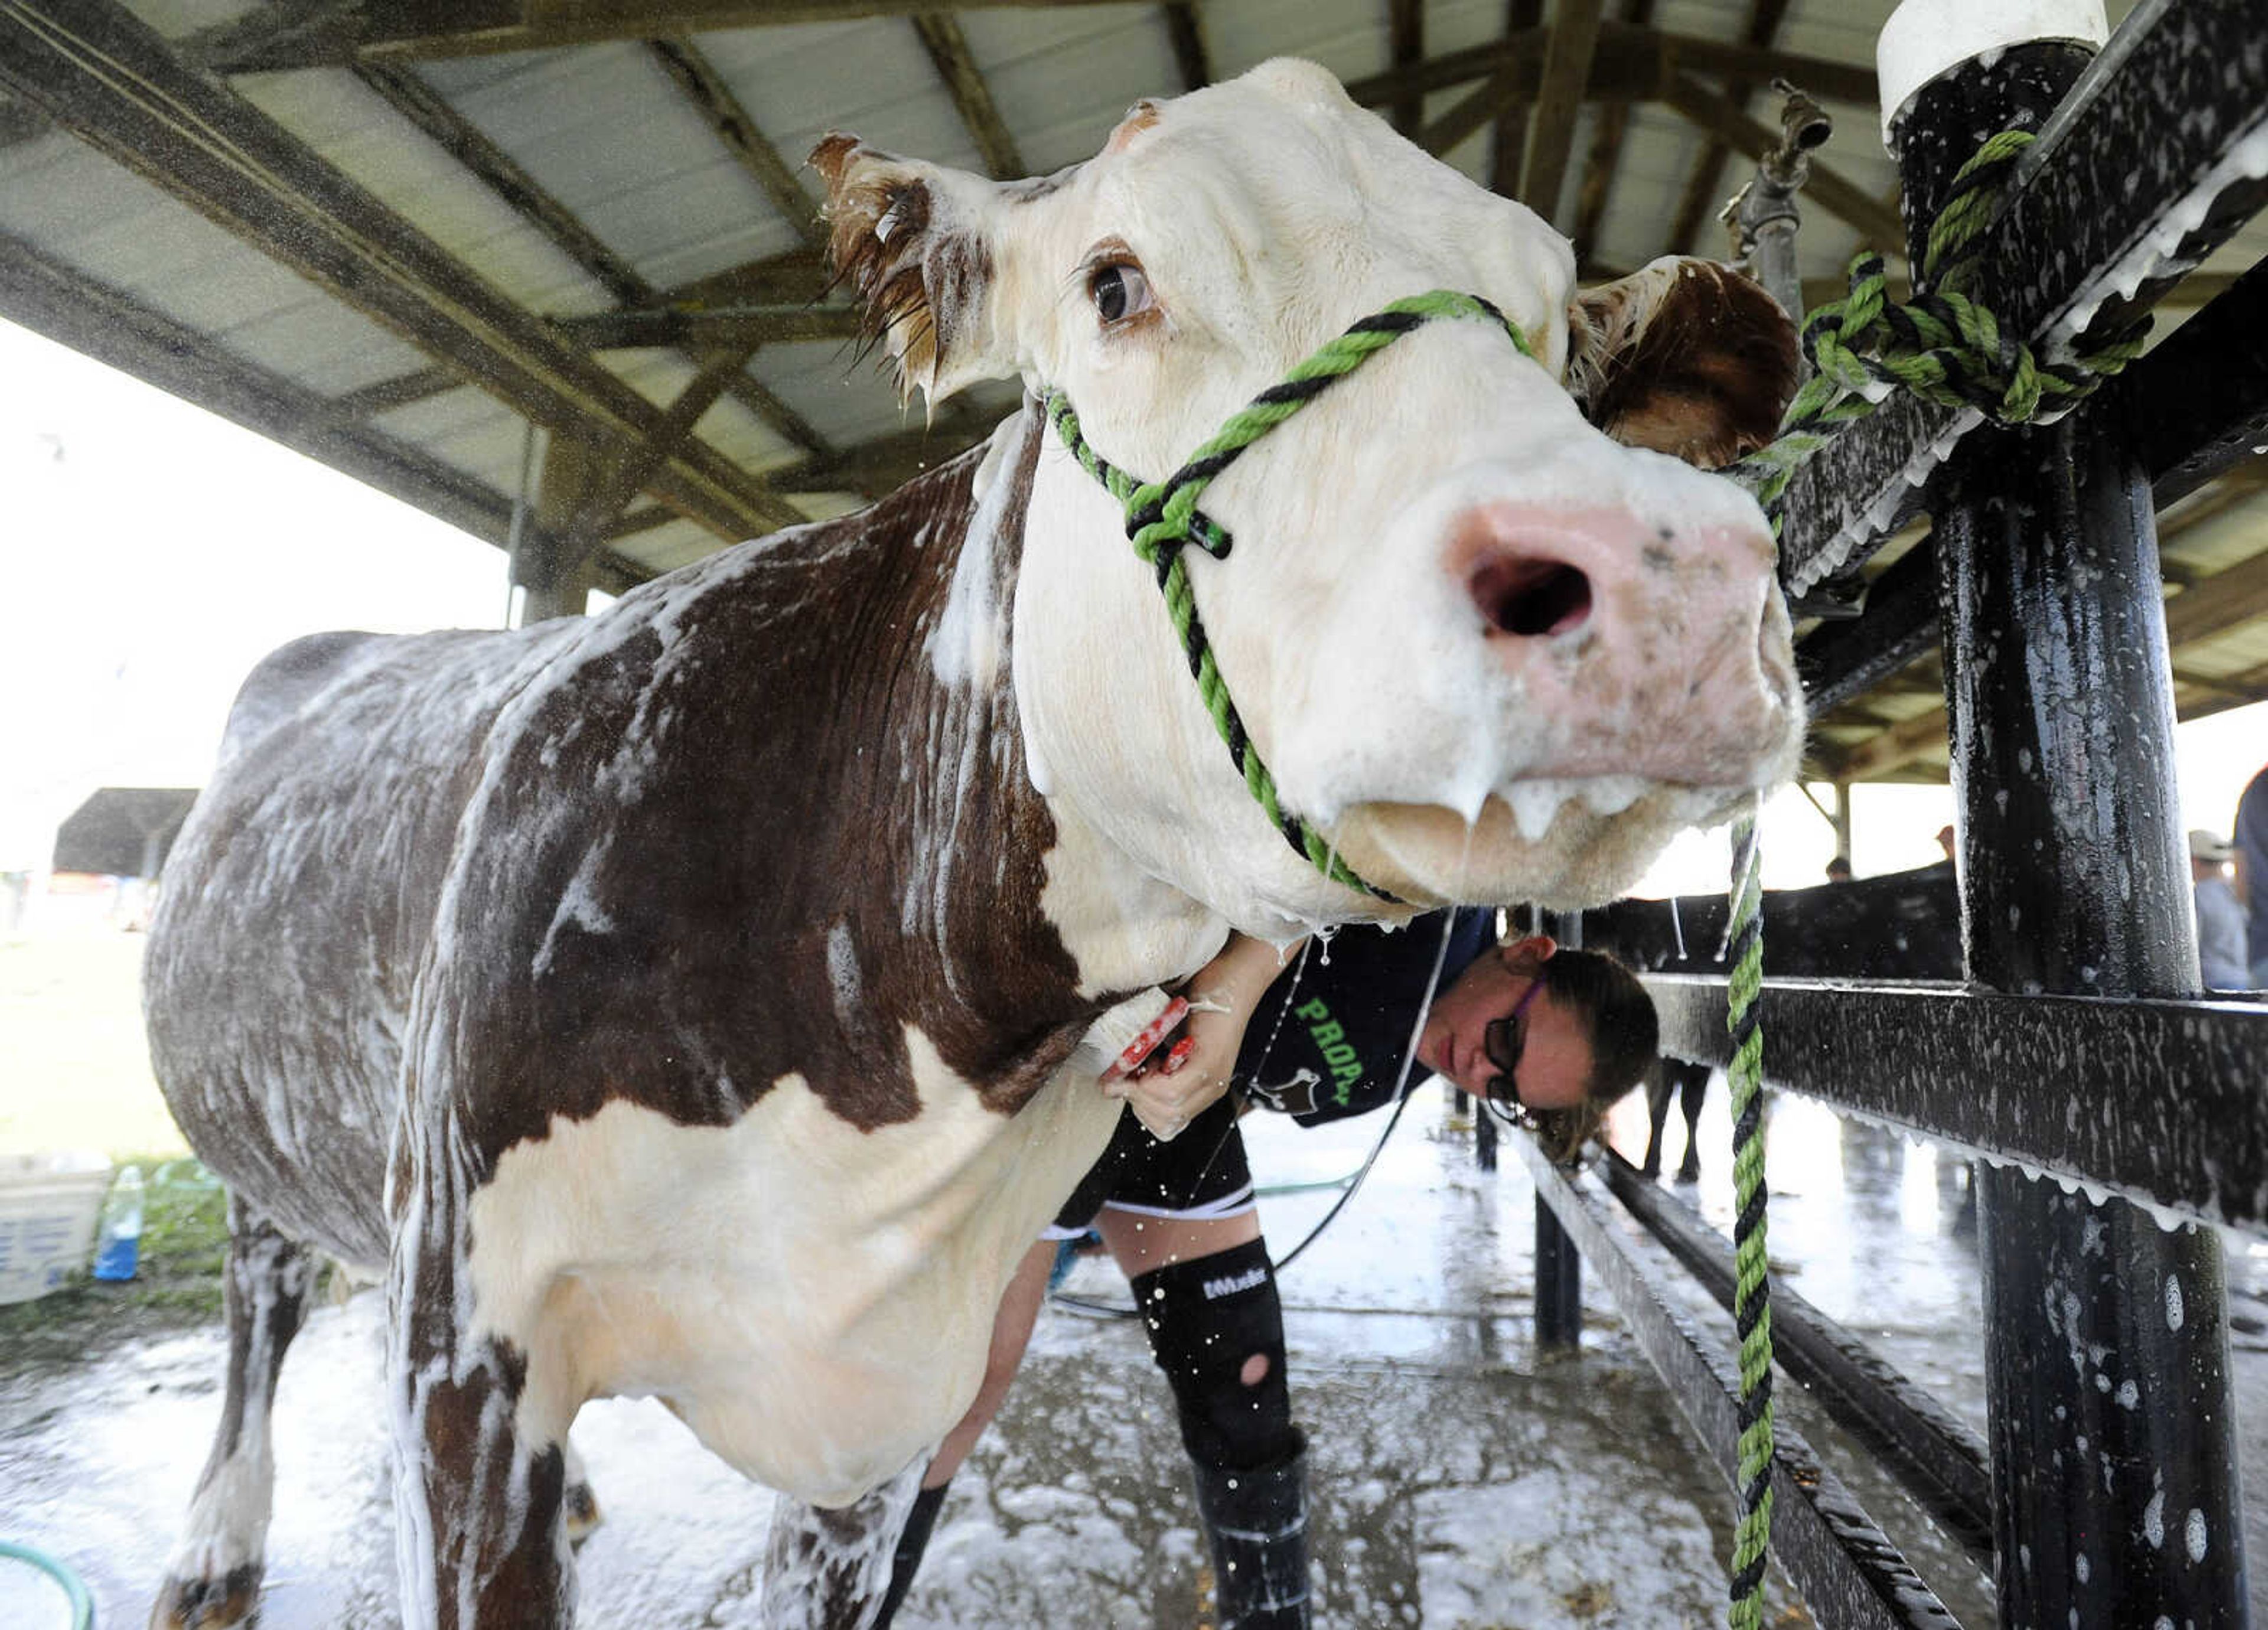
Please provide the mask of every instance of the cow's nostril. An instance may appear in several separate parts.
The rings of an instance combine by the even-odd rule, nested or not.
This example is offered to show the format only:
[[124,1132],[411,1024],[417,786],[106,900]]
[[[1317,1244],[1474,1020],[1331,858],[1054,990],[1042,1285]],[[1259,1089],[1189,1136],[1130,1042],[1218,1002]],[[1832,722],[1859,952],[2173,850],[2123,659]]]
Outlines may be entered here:
[[1473,572],[1468,586],[1476,607],[1492,628],[1514,636],[1559,635],[1580,627],[1591,615],[1592,597],[1590,580],[1584,572],[1563,562],[1537,557],[1505,557],[1488,561]]

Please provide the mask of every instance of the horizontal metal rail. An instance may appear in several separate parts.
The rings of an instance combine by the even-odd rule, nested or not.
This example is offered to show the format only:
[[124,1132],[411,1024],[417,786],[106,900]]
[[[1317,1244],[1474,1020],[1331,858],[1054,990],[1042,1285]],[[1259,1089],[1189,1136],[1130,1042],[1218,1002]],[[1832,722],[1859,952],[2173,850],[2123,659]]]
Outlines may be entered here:
[[[1806,1387],[1837,1423],[1864,1445],[1989,1576],[1993,1548],[1989,1464],[1984,1444],[1929,1393],[1874,1353],[1864,1340],[1778,1281],[1771,1290],[1777,1362]],[[1616,1152],[1609,1149],[1603,1170],[1608,1187],[1728,1312],[1733,1309],[1735,1280],[1732,1244],[1682,1201],[1664,1191]]]
[[[1602,1185],[1587,1175],[1568,1176],[1548,1162],[1530,1138],[1506,1140],[1526,1162],[1539,1196],[1597,1272],[1697,1438],[1731,1486],[1737,1468],[1736,1363],[1727,1344],[1702,1331],[1667,1288],[1678,1270],[1663,1248],[1640,1229],[1616,1227]],[[1783,1413],[1775,1423],[1773,1555],[1795,1583],[1817,1622],[1844,1630],[1959,1630],[1959,1623],[1841,1483],[1823,1466]]]
[[[1768,1080],[1836,1106],[2100,1193],[2108,1192],[2187,1219],[2268,1231],[2268,1006],[2242,1001],[2013,996],[1947,985],[1769,979],[1763,991]],[[1726,1062],[1727,982],[1695,975],[1642,975],[1660,1014],[1663,1051],[1705,1062]]]
[[[2257,0],[2144,0],[2048,123],[2010,202],[1985,235],[1978,286],[1990,291],[2003,329],[2054,350],[2087,329],[2099,313],[2115,322],[2146,308],[2268,201],[2257,138],[2268,125],[2268,40],[2260,28]],[[1921,504],[1918,489],[1973,417],[1899,395],[1811,459],[1788,491],[1782,572],[1797,594],[1853,566]]]

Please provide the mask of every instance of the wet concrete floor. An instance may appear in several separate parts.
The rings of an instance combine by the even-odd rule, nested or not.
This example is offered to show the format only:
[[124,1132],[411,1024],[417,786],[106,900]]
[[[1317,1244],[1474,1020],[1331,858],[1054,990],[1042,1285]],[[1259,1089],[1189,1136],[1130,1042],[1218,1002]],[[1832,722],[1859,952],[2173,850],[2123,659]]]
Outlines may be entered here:
[[[1431,1630],[1706,1626],[1719,1623],[1732,1516],[1725,1486],[1690,1446],[1673,1405],[1595,1289],[1580,1355],[1539,1355],[1530,1339],[1533,1196],[1516,1160],[1483,1175],[1436,1089],[1423,1088],[1359,1198],[1284,1280],[1295,1411],[1311,1433],[1319,1624]],[[1057,1308],[1046,1315],[1003,1418],[956,1480],[901,1626],[1186,1629],[1199,1622],[1200,1542],[1167,1395],[1133,1324]],[[223,1343],[218,1327],[119,1347],[70,1372],[0,1386],[0,1534],[64,1555],[95,1589],[105,1626],[141,1624],[214,1426]],[[1773,1255],[1789,1283],[1983,1427],[1976,1269],[1962,1168],[1926,1149],[1786,1099],[1773,1122]],[[392,1630],[392,1522],[379,1398],[382,1306],[368,1293],[315,1312],[284,1370],[276,1429],[278,1486],[262,1624],[269,1630]],[[756,1628],[768,1496],[714,1461],[658,1403],[613,1399],[586,1407],[575,1430],[608,1520],[578,1554],[583,1624],[609,1629]],[[1263,1184],[1337,1177],[1357,1167],[1380,1126],[1373,1117],[1307,1132],[1265,1116],[1247,1123]],[[1989,1591],[1918,1518],[1879,1512],[1971,1626],[1990,1623]],[[2268,1390],[2268,1353],[2249,1318],[2260,1263],[2233,1249],[2243,1401]],[[50,1592],[0,1566],[0,1627],[34,1630],[63,1622]],[[1721,1094],[1712,1094],[1698,1202],[1720,1224],[1731,1208]],[[1267,1234],[1279,1257],[1307,1234],[1332,1196],[1307,1191],[1265,1201]],[[1123,1280],[1100,1261],[1079,1267],[1067,1291],[1123,1302]],[[2254,1425],[2245,1468],[2259,1488],[2268,1457]],[[1807,1623],[1776,1581],[1778,1623]],[[1862,1474],[1851,1479],[1871,1505],[1889,1496]],[[1816,1448],[1834,1440],[1793,1404]]]

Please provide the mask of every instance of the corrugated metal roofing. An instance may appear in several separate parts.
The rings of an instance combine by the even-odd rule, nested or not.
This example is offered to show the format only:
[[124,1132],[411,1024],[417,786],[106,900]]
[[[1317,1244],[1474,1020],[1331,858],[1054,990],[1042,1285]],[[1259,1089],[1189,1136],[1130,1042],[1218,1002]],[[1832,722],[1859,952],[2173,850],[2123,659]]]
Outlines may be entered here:
[[[73,136],[52,131],[0,144],[0,234],[203,337],[216,353],[321,402],[380,387],[364,425],[488,490],[485,526],[497,537],[519,484],[527,423],[516,405],[443,372],[463,358],[433,355]],[[584,226],[618,262],[659,291],[807,249],[810,216],[790,219],[641,40],[418,61],[402,70]],[[618,295],[528,215],[347,64],[236,74],[229,88],[522,309],[550,318],[612,311]],[[850,129],[879,146],[981,172],[981,149],[910,18],[894,16],[711,30],[690,40],[815,208],[821,189],[802,156],[828,129]],[[780,480],[804,513],[833,513],[859,500],[836,461],[878,440],[916,457],[945,456],[1015,398],[1013,384],[984,387],[931,438],[852,341],[820,339],[764,345],[747,368],[760,388],[718,399],[697,417],[696,437],[733,469]],[[1067,4],[950,12],[1026,169],[1040,174],[1091,156],[1132,100],[1182,88],[1167,10],[1158,4]],[[1354,80],[1392,66],[1387,7],[1376,0],[1215,0],[1199,12],[1212,72],[1226,78],[1275,55],[1304,55]],[[1631,268],[1660,253],[1708,138],[1664,103],[1630,103],[1608,208],[1587,259],[1602,268]],[[1773,37],[1778,49],[1866,66],[1893,0],[1795,0]],[[206,49],[219,31],[311,8],[249,0],[128,0],[129,9],[185,52]],[[1874,108],[1829,100],[1837,131],[1817,160],[1886,205],[1895,201],[1896,170],[1878,141]],[[2202,571],[2250,558],[2263,548],[2257,501],[2240,504],[2169,543],[2169,558]],[[681,351],[651,348],[597,352],[593,364],[662,409],[696,378],[697,362]],[[1425,53],[1435,58],[1504,36],[1505,0],[1432,0],[1422,8]],[[619,537],[614,552],[634,570],[667,569],[720,544],[713,530],[683,519]],[[1649,26],[1667,33],[1732,42],[1749,26],[1753,0],[1660,0]],[[1800,244],[1806,277],[1834,277],[1860,242],[1858,231],[1813,206]],[[1581,112],[1555,223],[1572,230],[1602,104]],[[2227,675],[2258,663],[2264,635],[2253,627],[2219,635],[2198,671]],[[2268,249],[2268,228],[2256,222],[2209,262],[2217,270],[2248,268]],[[1484,124],[1446,157],[1484,182],[1494,143]],[[1424,118],[1435,120],[1478,88],[1471,79],[1425,96]],[[1750,173],[1738,155],[1725,160],[1708,193],[1713,202]],[[1695,248],[1721,253],[1722,229],[1705,221]],[[1769,121],[1771,96],[1758,93],[1748,106]]]

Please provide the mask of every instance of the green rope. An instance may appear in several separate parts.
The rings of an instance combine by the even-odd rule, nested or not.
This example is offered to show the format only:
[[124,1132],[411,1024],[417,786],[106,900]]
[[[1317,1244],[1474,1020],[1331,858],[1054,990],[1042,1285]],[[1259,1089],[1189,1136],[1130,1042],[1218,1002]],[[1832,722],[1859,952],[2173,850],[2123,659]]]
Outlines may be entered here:
[[2008,130],[1989,138],[1956,174],[1926,243],[1918,293],[1904,304],[1888,299],[1882,257],[1865,252],[1850,262],[1845,298],[1820,306],[1804,321],[1800,339],[1815,372],[1788,407],[1777,439],[1726,470],[1756,493],[1777,537],[1782,527],[1785,495],[1797,471],[1839,428],[1872,413],[1895,387],[1942,406],[1971,409],[2003,424],[2026,424],[2066,411],[2141,353],[2147,318],[2065,361],[2042,359],[1963,291],[1972,279],[1996,198],[2021,152],[2036,138],[2030,131]]
[[[1984,232],[2018,156],[2036,138],[2031,131],[2007,130],[1990,137],[1956,173],[1926,239],[1917,296],[1903,304],[1889,300],[1881,257],[1863,253],[1850,264],[1845,297],[1813,311],[1801,328],[1802,346],[1815,372],[1788,407],[1778,438],[1725,472],[1751,487],[1778,537],[1787,490],[1800,466],[1843,426],[1865,417],[1897,389],[1940,405],[1970,409],[2003,424],[2025,424],[2068,410],[2141,352],[2147,318],[2062,361],[2042,360],[1965,291],[1975,279]],[[1739,1337],[1738,1519],[1730,1587],[1732,1630],[1760,1630],[1772,1501],[1772,1376],[1762,1101],[1760,855],[1753,815],[1734,827],[1728,1017],[1736,1209],[1734,1320]]]
[[1735,1284],[1734,1314],[1739,1341],[1738,1517],[1730,1587],[1732,1630],[1761,1630],[1764,1575],[1773,1501],[1772,1355],[1766,1235],[1767,1208],[1762,1108],[1762,1036],[1758,999],[1762,981],[1761,859],[1753,814],[1740,820],[1734,832],[1728,1025],[1732,1051],[1728,1075],[1735,1145]]
[[1135,553],[1155,570],[1167,610],[1204,705],[1250,795],[1292,848],[1330,880],[1381,899],[1395,897],[1355,874],[1308,822],[1283,807],[1274,778],[1252,743],[1222,678],[1197,610],[1182,551],[1192,542],[1217,558],[1226,558],[1233,542],[1227,531],[1197,507],[1209,483],[1259,439],[1299,412],[1326,388],[1401,336],[1432,321],[1483,321],[1502,330],[1525,357],[1534,355],[1524,336],[1497,306],[1475,295],[1438,290],[1393,302],[1330,340],[1237,412],[1177,470],[1162,481],[1145,483],[1102,457],[1086,441],[1072,406],[1060,388],[1047,393],[1046,413],[1066,447],[1121,505]]

